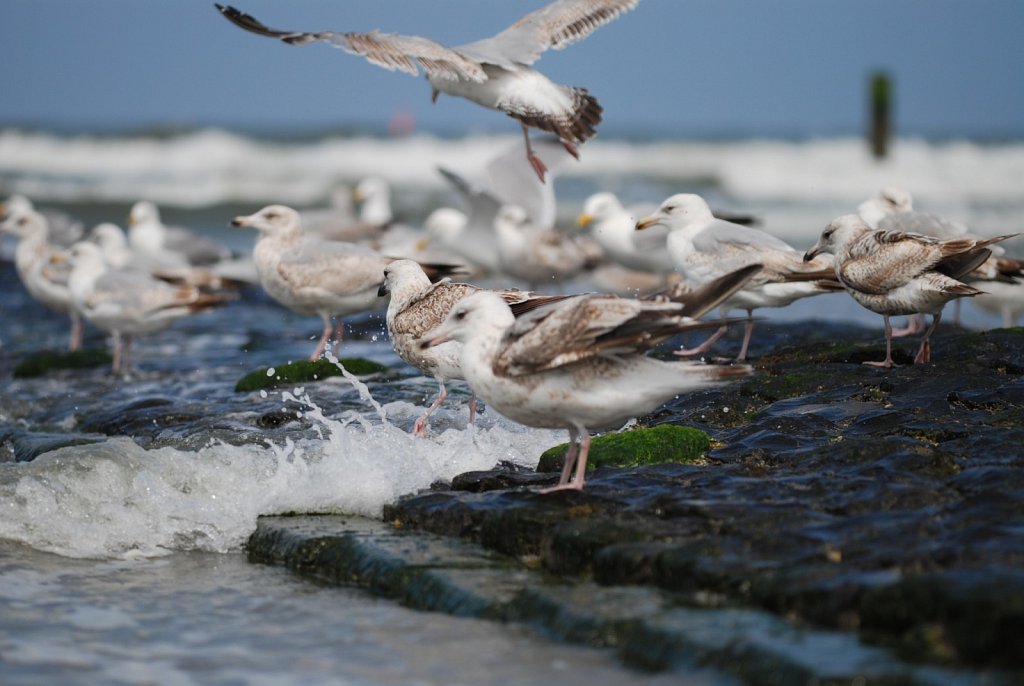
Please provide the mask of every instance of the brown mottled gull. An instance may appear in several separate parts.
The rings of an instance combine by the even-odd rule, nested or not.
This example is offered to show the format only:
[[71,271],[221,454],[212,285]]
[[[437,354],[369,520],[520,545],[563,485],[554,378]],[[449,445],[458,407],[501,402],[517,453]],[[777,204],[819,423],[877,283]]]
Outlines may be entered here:
[[[766,307],[783,307],[800,298],[826,293],[841,288],[833,279],[831,259],[822,257],[806,265],[801,253],[780,239],[764,231],[716,218],[707,204],[700,196],[692,194],[676,194],[665,200],[654,214],[637,222],[635,230],[646,230],[655,227],[666,227],[669,232],[667,244],[677,270],[691,288],[699,287],[735,269],[754,263],[762,264],[764,268],[721,306],[723,312],[737,307],[747,312],[746,330],[738,361],[746,359],[754,324],[752,313],[754,309]],[[677,351],[681,355],[703,354],[724,332],[724,327],[696,349]]]
[[[459,362],[462,346],[454,341],[424,350],[419,344],[420,339],[428,332],[442,323],[455,303],[470,294],[483,289],[466,283],[455,283],[445,280],[433,283],[417,262],[410,260],[395,260],[384,269],[384,281],[378,292],[380,296],[391,295],[385,321],[394,350],[405,362],[434,377],[439,385],[439,396],[415,422],[413,432],[421,436],[425,435],[429,416],[443,403],[447,396],[446,384],[447,380],[464,379]],[[536,296],[529,292],[511,289],[496,291],[518,314],[545,303],[560,299],[564,296]],[[474,421],[476,410],[476,399],[474,395],[469,404],[470,422]]]
[[216,4],[217,9],[229,20],[245,30],[296,45],[322,41],[351,53],[362,56],[375,65],[416,75],[422,68],[431,87],[434,100],[441,93],[465,98],[486,108],[498,110],[521,122],[528,159],[542,181],[547,168],[532,150],[528,129],[532,127],[556,134],[570,153],[578,157],[576,147],[593,136],[601,119],[602,108],[586,89],[557,85],[531,66],[547,49],[561,49],[581,40],[598,28],[637,6],[640,0],[557,0],[527,15],[492,37],[452,48],[426,38],[374,31],[369,33],[302,32],[273,29],[233,7]]
[[860,305],[884,316],[886,339],[886,359],[880,362],[864,362],[869,365],[890,368],[894,365],[891,352],[892,329],[889,316],[922,313],[932,314],[932,324],[924,334],[914,363],[930,362],[930,337],[940,320],[943,306],[954,298],[977,295],[983,292],[959,280],[987,260],[991,253],[989,246],[1018,234],[1006,235],[986,239],[968,238],[945,240],[914,233],[872,230],[860,216],[851,214],[838,217],[826,227],[818,241],[804,256],[809,261],[821,252],[835,255],[835,276]]
[[474,293],[456,303],[441,326],[428,334],[422,345],[433,347],[453,340],[463,344],[460,366],[473,392],[501,414],[525,425],[544,428],[567,428],[571,440],[559,484],[550,490],[583,488],[591,431],[619,428],[627,419],[648,413],[679,394],[749,373],[748,366],[712,366],[694,362],[666,362],[646,357],[644,352],[670,337],[687,330],[707,326],[687,316],[687,311],[698,315],[719,302],[758,270],[753,266],[727,278],[728,286],[694,294],[687,305],[666,300],[643,301],[604,295],[578,295],[546,305],[516,318],[506,302],[496,293],[485,291]]

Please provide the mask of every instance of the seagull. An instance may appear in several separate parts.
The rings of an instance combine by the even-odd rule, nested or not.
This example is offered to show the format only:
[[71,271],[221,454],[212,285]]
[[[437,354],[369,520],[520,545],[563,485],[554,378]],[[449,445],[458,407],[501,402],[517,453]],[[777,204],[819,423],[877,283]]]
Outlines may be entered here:
[[[367,247],[352,243],[322,240],[304,234],[298,211],[282,205],[270,205],[251,215],[235,217],[231,222],[232,226],[255,228],[261,233],[252,253],[261,285],[274,300],[299,314],[320,316],[324,325],[322,335],[310,359],[315,360],[321,357],[333,333],[339,343],[343,334],[343,324],[339,321],[336,328],[332,323],[333,317],[341,317],[382,307],[386,303],[377,296],[385,268],[393,260]],[[434,272],[452,271],[450,267],[431,265]]]
[[128,238],[131,249],[146,258],[151,264],[166,268],[186,268],[192,266],[210,266],[232,257],[229,249],[188,229],[163,224],[158,207],[152,202],[144,200],[134,204],[130,211],[128,221],[129,225]]
[[[761,230],[715,218],[707,203],[697,194],[676,194],[665,200],[654,214],[638,221],[635,228],[640,231],[662,226],[668,230],[667,246],[676,268],[690,288],[698,287],[728,272],[749,264],[760,263],[765,268],[722,304],[722,312],[735,308],[746,310],[747,318],[744,338],[738,360],[746,359],[754,324],[753,309],[765,307],[783,307],[800,298],[821,294],[841,288],[833,279],[831,259],[822,257],[806,265],[801,253],[780,239]],[[703,354],[726,331],[724,326],[696,349],[676,351],[680,355]]]
[[[933,213],[913,210],[913,200],[909,191],[893,185],[882,189],[876,197],[868,199],[858,206],[858,213],[871,228],[892,232],[917,233],[943,240],[960,239],[980,239],[963,224]],[[986,290],[1005,292],[1003,287],[989,288],[993,281],[1010,285],[1024,278],[1024,261],[1016,259],[1004,257],[1005,251],[1002,246],[992,245],[990,257],[963,279],[969,282],[984,281]],[[893,337],[918,334],[926,330],[923,313],[911,316],[908,327],[893,330]],[[954,304],[954,323],[959,321],[959,299]],[[1007,291],[1012,294],[1014,289]]]
[[[62,248],[68,248],[83,238],[84,230],[83,224],[66,213],[51,209],[39,209],[40,214],[45,218],[48,228],[48,240],[52,245]],[[15,194],[8,197],[4,202],[0,203],[0,220],[8,215],[33,211],[37,210],[34,204],[27,196]]]
[[593,256],[582,243],[553,229],[541,230],[532,225],[524,209],[516,205],[506,205],[501,207],[495,217],[494,224],[502,272],[527,283],[533,288],[551,281],[563,281],[571,278],[590,266]]
[[602,248],[609,259],[629,269],[657,274],[664,279],[675,270],[675,264],[667,248],[668,230],[663,226],[652,228],[643,235],[635,231],[637,217],[649,214],[656,208],[651,205],[626,209],[615,194],[610,192],[599,192],[588,197],[583,204],[582,212],[577,216],[577,225],[581,228],[589,227],[594,238]]
[[[555,227],[557,203],[553,184],[541,182],[530,166],[523,160],[520,147],[515,145],[494,155],[481,168],[461,173],[445,166],[439,166],[438,171],[458,194],[465,210],[460,222],[451,215],[439,217],[427,227],[428,239],[441,245],[487,273],[496,274],[501,271],[501,256],[496,248],[495,219],[504,205],[517,205],[524,210],[531,224],[538,229],[550,229]],[[545,162],[548,168],[547,179],[552,179],[570,158],[556,139],[545,137],[534,141],[535,151]]]
[[914,364],[930,362],[930,337],[940,321],[943,306],[951,299],[977,295],[983,292],[960,280],[987,260],[991,254],[989,246],[1017,235],[1013,234],[984,239],[970,238],[943,240],[920,234],[871,229],[859,215],[851,214],[838,217],[825,228],[816,244],[804,254],[804,260],[811,260],[821,252],[835,255],[835,277],[861,306],[884,316],[886,340],[886,359],[880,362],[864,362],[869,365],[888,369],[894,366],[891,350],[892,332],[889,316],[922,313],[932,314],[932,323],[924,334]]
[[558,0],[527,15],[492,37],[452,48],[420,36],[410,36],[374,31],[369,33],[301,32],[273,29],[231,6],[214,5],[227,19],[247,31],[297,45],[320,41],[364,57],[373,64],[392,71],[397,70],[416,76],[422,68],[431,87],[433,101],[442,93],[465,98],[484,107],[500,111],[521,122],[528,160],[539,178],[544,179],[546,166],[533,151],[529,135],[530,127],[556,134],[569,153],[578,158],[577,146],[594,136],[602,115],[602,107],[586,89],[555,84],[531,66],[547,49],[562,49],[585,38],[598,28],[637,6],[640,0]]
[[[446,384],[447,380],[464,379],[459,362],[462,346],[454,340],[425,350],[417,344],[425,334],[440,325],[456,302],[469,294],[484,290],[471,284],[450,282],[446,279],[433,284],[418,262],[400,258],[384,268],[384,280],[378,292],[380,296],[390,295],[386,318],[387,329],[395,352],[408,364],[434,377],[440,388],[438,397],[415,422],[413,433],[425,437],[429,417],[447,398]],[[537,296],[527,291],[508,289],[495,291],[518,314],[567,296]],[[469,402],[470,424],[475,420],[477,403],[475,396]]]
[[82,346],[83,332],[81,318],[73,308],[67,282],[68,272],[51,263],[51,258],[62,250],[49,242],[49,223],[46,216],[33,209],[28,209],[23,205],[7,205],[6,218],[0,225],[0,233],[10,233],[18,239],[15,255],[15,266],[20,279],[28,292],[32,297],[54,311],[68,315],[71,321],[69,351],[76,351]]
[[591,431],[617,429],[630,418],[646,414],[677,395],[751,373],[750,366],[713,366],[691,361],[666,362],[644,356],[644,352],[675,334],[706,325],[687,317],[685,304],[668,301],[644,301],[597,294],[575,296],[537,308],[516,319],[507,303],[496,292],[480,291],[463,298],[452,308],[444,322],[426,336],[421,345],[429,348],[454,340],[462,344],[460,367],[474,394],[504,416],[531,427],[568,429],[570,446],[558,485],[546,490],[583,489]]
[[210,294],[191,286],[175,286],[158,279],[143,271],[132,269],[111,269],[105,262],[101,248],[92,242],[79,242],[66,255],[72,267],[68,281],[68,285],[74,307],[90,322],[113,336],[113,370],[115,374],[127,371],[132,337],[161,331],[184,316],[222,304],[229,298],[223,294]]

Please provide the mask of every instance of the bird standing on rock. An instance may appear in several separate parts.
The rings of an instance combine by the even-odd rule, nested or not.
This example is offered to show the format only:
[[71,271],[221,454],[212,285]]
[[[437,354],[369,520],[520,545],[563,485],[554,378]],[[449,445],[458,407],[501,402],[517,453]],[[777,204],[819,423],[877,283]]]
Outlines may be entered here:
[[825,228],[816,244],[805,253],[804,259],[809,261],[822,252],[835,256],[835,276],[861,306],[884,316],[886,340],[886,358],[880,362],[864,362],[868,365],[893,368],[891,315],[932,314],[932,323],[925,332],[914,360],[915,364],[930,362],[930,337],[939,323],[944,305],[955,298],[978,295],[984,292],[959,280],[990,258],[989,246],[1017,235],[1013,234],[984,239],[970,238],[943,240],[921,234],[895,231],[872,230],[860,216],[851,214],[838,217]]
[[233,7],[216,4],[217,9],[230,21],[247,31],[295,45],[324,41],[391,71],[397,70],[414,75],[422,68],[431,87],[433,101],[442,93],[465,98],[484,107],[503,112],[521,123],[529,162],[540,179],[544,179],[547,167],[533,151],[529,136],[530,126],[558,136],[565,149],[578,158],[577,146],[594,136],[602,115],[602,107],[586,89],[556,84],[531,66],[547,49],[562,49],[586,37],[595,30],[638,5],[640,0],[557,0],[529,14],[494,36],[452,48],[423,37],[373,31],[368,33],[304,32],[273,29]]

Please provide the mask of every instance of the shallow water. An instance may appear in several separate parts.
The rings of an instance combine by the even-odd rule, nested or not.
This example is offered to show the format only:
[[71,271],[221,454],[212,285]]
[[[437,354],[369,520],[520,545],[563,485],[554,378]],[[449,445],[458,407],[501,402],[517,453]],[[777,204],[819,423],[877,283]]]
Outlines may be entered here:
[[355,589],[325,587],[298,578],[281,568],[249,564],[241,554],[181,553],[153,560],[117,561],[70,560],[9,543],[0,543],[0,679],[4,684],[59,683],[158,684],[453,684],[496,685],[549,683],[578,684],[676,684],[682,676],[689,684],[723,685],[735,682],[710,672],[650,676],[620,666],[605,652],[551,642],[521,627],[408,610]]

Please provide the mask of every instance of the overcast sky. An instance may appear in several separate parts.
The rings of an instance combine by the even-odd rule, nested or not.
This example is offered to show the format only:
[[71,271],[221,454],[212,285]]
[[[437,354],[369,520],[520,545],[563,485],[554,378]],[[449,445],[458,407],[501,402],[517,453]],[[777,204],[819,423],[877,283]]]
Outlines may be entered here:
[[[640,7],[564,51],[549,51],[534,65],[559,82],[587,87],[605,106],[605,135],[807,135],[860,132],[864,127],[866,82],[873,69],[886,69],[895,79],[897,131],[902,134],[1024,138],[1024,0],[642,0]],[[156,125],[187,126],[216,125],[282,132],[353,126],[382,128],[394,114],[411,114],[421,129],[453,133],[469,131],[516,131],[512,121],[467,102],[444,97],[432,106],[424,79],[389,72],[324,44],[294,47],[244,32],[225,21],[207,0],[1,0],[0,5],[0,126],[31,125],[78,131],[105,131]],[[494,34],[544,0],[239,0],[237,6],[271,26],[295,30],[386,31],[420,34],[454,46]]]

